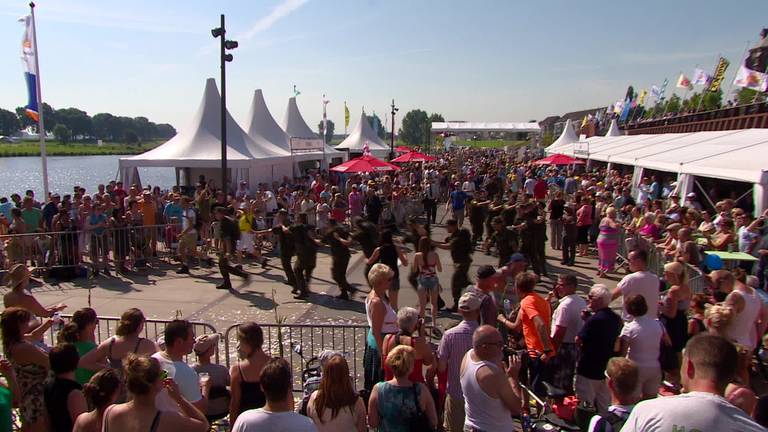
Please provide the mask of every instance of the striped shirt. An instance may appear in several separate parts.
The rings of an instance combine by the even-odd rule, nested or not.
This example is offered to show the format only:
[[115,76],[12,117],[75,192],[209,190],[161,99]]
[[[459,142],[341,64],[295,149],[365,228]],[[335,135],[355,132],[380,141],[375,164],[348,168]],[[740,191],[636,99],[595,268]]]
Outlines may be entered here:
[[466,321],[462,320],[459,324],[445,332],[438,348],[438,357],[446,361],[448,366],[447,373],[447,392],[453,399],[460,400],[464,400],[460,380],[460,368],[464,356],[472,347],[472,338],[473,332],[478,328],[478,323],[474,321]]

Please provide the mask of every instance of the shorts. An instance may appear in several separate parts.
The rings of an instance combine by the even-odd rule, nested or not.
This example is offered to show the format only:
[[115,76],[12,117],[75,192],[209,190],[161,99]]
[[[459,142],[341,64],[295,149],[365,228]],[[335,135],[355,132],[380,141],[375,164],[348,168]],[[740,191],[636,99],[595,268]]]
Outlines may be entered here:
[[585,226],[578,226],[577,229],[577,239],[576,243],[579,244],[587,244],[589,243],[588,236],[591,226],[592,225],[587,225]]
[[195,250],[196,246],[197,235],[196,231],[192,230],[183,235],[179,235],[179,251],[187,251],[191,252]]
[[436,290],[439,285],[439,281],[437,276],[418,276],[418,291],[425,291],[428,293],[433,292],[431,291]]

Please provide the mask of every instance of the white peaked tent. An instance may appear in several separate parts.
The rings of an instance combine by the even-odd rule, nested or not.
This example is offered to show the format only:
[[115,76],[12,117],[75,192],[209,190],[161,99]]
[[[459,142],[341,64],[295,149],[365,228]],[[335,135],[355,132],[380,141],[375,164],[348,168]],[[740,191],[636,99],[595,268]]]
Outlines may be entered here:
[[[320,138],[306,123],[298,108],[295,97],[290,97],[288,103],[282,123],[282,128],[289,138],[303,138],[316,139]],[[329,163],[336,159],[346,160],[346,154],[338,151],[324,143],[324,152],[316,152],[301,154],[295,154],[296,160],[322,160],[325,154],[324,167],[328,167]],[[290,153],[290,141],[288,149]]]
[[[119,164],[122,178],[130,177],[130,169],[136,167],[173,167],[186,173],[186,183],[190,185],[199,174],[218,180],[221,175],[221,139],[220,96],[214,79],[209,78],[206,82],[203,98],[190,125],[168,141],[156,148],[139,155],[120,159]],[[286,175],[291,175],[290,157],[287,152],[268,142],[257,142],[250,138],[227,111],[226,116],[227,140],[227,162],[232,183],[244,181],[255,187],[258,183],[281,179]]]
[[572,120],[568,119],[559,138],[546,148],[548,154],[550,148],[558,148],[567,146],[572,144],[578,142],[578,137],[575,132],[572,124]]
[[277,123],[266,105],[261,88],[255,90],[246,127],[248,135],[252,138],[265,140],[279,147],[287,152],[290,152],[290,143],[288,134]]
[[612,119],[608,130],[605,136],[622,136],[623,134],[619,128],[616,118]]
[[345,150],[351,153],[363,153],[363,149],[366,143],[367,143],[372,155],[378,157],[388,157],[390,149],[374,132],[367,119],[364,112],[362,112],[359,120],[351,132],[344,141],[335,147],[338,150]]

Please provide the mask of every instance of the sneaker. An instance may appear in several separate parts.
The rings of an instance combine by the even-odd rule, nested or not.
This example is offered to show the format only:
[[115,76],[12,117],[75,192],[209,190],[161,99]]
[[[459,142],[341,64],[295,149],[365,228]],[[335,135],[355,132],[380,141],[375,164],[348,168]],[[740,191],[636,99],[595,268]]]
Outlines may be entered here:
[[305,300],[309,298],[309,294],[306,292],[302,292],[304,293],[299,293],[293,296],[294,299],[301,300]]
[[178,270],[175,272],[178,274],[190,274],[190,272],[187,266],[183,266]]
[[240,264],[233,266],[237,269],[242,271],[243,270],[243,266]]
[[216,289],[227,290],[231,290],[232,288],[231,284],[222,284],[216,286]]
[[349,300],[350,298],[348,294],[344,292],[334,297],[337,299],[342,300]]

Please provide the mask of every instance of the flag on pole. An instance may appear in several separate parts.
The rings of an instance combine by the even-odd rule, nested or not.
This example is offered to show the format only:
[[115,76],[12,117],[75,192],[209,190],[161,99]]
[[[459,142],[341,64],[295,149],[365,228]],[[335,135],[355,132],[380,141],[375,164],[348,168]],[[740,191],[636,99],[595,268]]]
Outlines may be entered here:
[[24,23],[25,29],[22,44],[22,55],[21,59],[23,64],[28,96],[28,103],[25,108],[26,114],[33,120],[37,122],[39,119],[39,104],[37,90],[37,66],[36,64],[37,48],[33,39],[34,25],[31,15],[26,15],[18,20]]
[[767,92],[768,80],[768,74],[758,72],[748,68],[743,64],[741,64],[736,74],[733,84],[734,86],[746,88],[763,92]]
[[345,100],[344,105],[344,113],[345,129],[348,128],[350,119],[350,114]]
[[627,120],[631,108],[632,102],[632,101],[628,99],[624,102],[619,121],[623,121],[622,122]]
[[293,88],[294,97],[296,97],[301,94],[301,92],[297,90],[297,87],[294,83]]
[[588,117],[589,116],[585,115],[581,123],[581,126],[579,127],[583,128],[587,126],[588,122]]
[[623,100],[619,100],[614,103],[614,107],[613,112],[616,114],[621,114],[623,111],[625,103]]
[[327,132],[327,116],[326,107],[327,105],[330,101],[326,99],[326,95],[324,93],[323,96],[323,120],[323,140],[324,144],[326,142]]
[[644,105],[646,97],[648,93],[646,90],[642,90],[639,95],[638,100],[638,105]]
[[708,86],[711,82],[712,76],[702,69],[696,68],[693,75],[692,85],[701,85]]
[[676,86],[678,88],[684,88],[689,90],[692,89],[692,85],[690,79],[688,79],[685,75],[681,73],[677,81]]
[[707,91],[712,92],[717,92],[720,88],[720,86],[724,79],[726,70],[730,63],[727,59],[721,57],[716,67],[715,72]]

